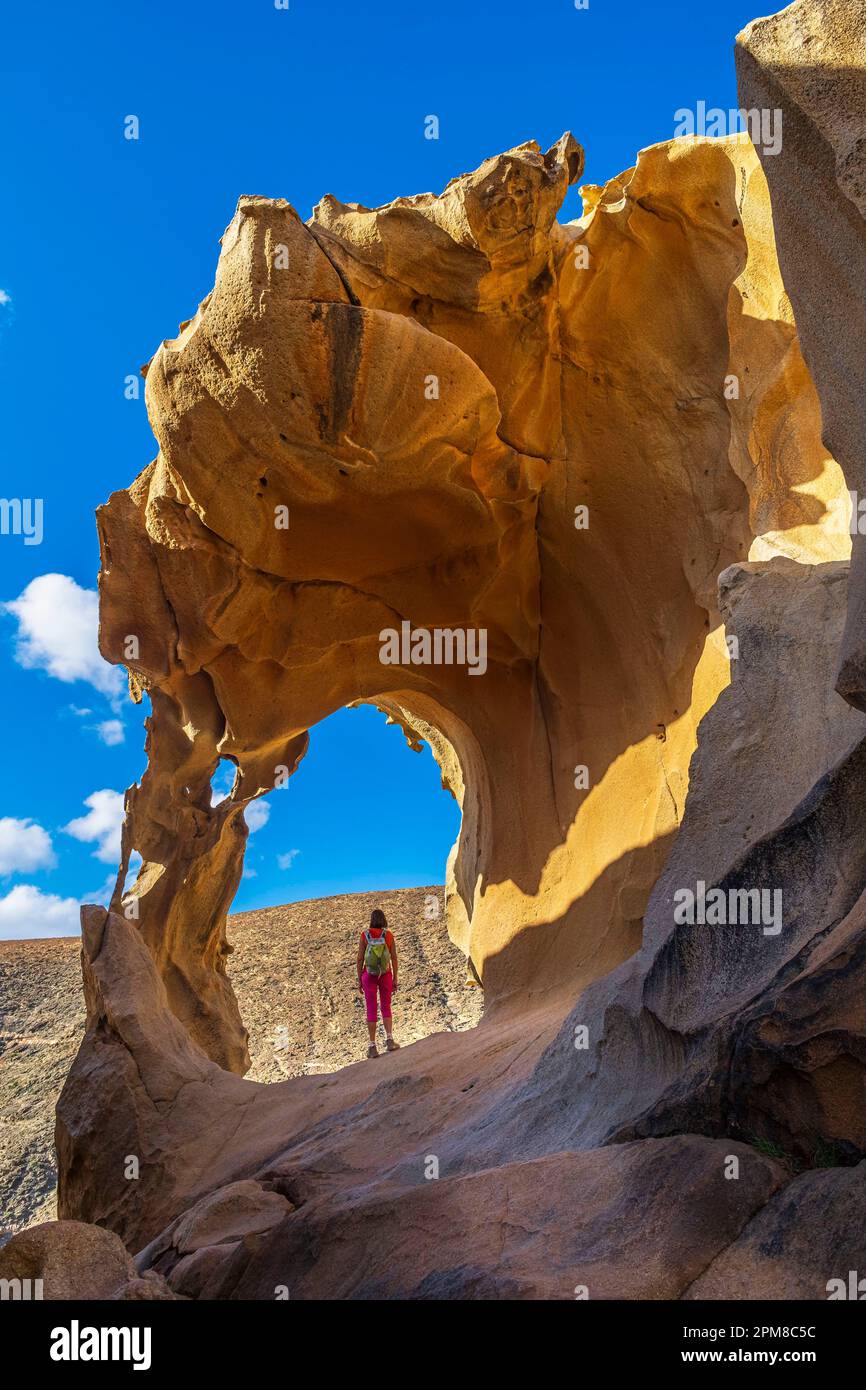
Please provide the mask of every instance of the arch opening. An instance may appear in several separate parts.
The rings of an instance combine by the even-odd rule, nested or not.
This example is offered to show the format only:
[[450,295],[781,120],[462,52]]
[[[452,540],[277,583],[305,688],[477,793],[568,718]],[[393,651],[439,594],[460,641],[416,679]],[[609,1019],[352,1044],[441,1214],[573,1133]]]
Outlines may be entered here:
[[[357,702],[328,716],[311,730],[309,752],[284,787],[248,804],[244,814],[249,827],[243,871],[226,926],[231,952],[226,969],[248,1036],[251,1081],[276,1082],[293,1076],[331,1073],[364,1057],[368,1041],[364,1000],[357,987],[356,960],[359,938],[375,907],[384,910],[397,947],[399,989],[393,1000],[393,1035],[401,1047],[437,1032],[465,1031],[480,1022],[484,995],[466,954],[449,935],[447,870],[453,863],[461,832],[462,774],[455,752],[442,733],[419,720],[409,725],[404,707],[384,699]],[[223,787],[230,776],[223,761],[212,782]],[[385,1035],[380,1020],[377,1032],[380,1049]],[[452,905],[450,916],[460,923],[460,915]]]

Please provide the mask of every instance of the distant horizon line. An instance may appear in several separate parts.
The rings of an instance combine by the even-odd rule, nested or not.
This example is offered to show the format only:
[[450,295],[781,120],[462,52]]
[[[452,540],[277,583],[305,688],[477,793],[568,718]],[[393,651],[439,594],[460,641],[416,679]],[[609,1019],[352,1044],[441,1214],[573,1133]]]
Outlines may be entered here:
[[[286,902],[281,902],[228,914],[229,921],[259,913],[278,910],[283,907],[292,907],[307,903],[329,902],[338,899],[375,896],[384,897],[398,893],[433,891],[445,891],[446,884],[414,884],[382,889],[357,890],[353,892],[328,894],[323,896],[296,899]],[[0,948],[8,944],[44,943],[49,941],[62,942],[79,942],[81,933],[76,934],[66,934],[35,936],[0,937]],[[103,904],[81,904],[83,905],[103,906]]]

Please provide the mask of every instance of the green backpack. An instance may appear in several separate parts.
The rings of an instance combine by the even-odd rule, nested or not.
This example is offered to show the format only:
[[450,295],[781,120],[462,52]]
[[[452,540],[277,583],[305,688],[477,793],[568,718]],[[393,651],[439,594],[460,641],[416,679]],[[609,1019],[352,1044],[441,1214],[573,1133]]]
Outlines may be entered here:
[[368,930],[364,933],[367,944],[364,959],[364,965],[369,974],[373,976],[381,976],[391,968],[391,961],[385,932],[378,938],[373,938]]

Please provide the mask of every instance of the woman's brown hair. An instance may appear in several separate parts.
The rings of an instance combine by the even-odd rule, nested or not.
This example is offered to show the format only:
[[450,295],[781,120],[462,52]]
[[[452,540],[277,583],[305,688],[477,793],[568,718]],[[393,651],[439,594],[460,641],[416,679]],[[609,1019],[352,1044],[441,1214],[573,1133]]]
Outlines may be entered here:
[[373,930],[379,929],[386,930],[388,926],[386,917],[384,913],[381,909],[375,909],[371,912],[370,923],[370,929]]

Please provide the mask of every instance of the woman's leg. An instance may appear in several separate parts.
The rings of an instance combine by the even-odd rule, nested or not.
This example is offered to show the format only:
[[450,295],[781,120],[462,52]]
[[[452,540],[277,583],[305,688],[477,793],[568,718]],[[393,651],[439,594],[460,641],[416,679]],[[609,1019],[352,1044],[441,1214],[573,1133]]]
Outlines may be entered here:
[[381,1000],[381,1007],[382,1019],[387,1039],[392,1039],[392,990],[393,976],[390,970],[379,978],[378,983]]
[[365,1001],[368,1032],[369,1039],[371,1044],[375,1043],[378,1011],[378,992],[376,979],[365,969],[362,973],[361,980]]

